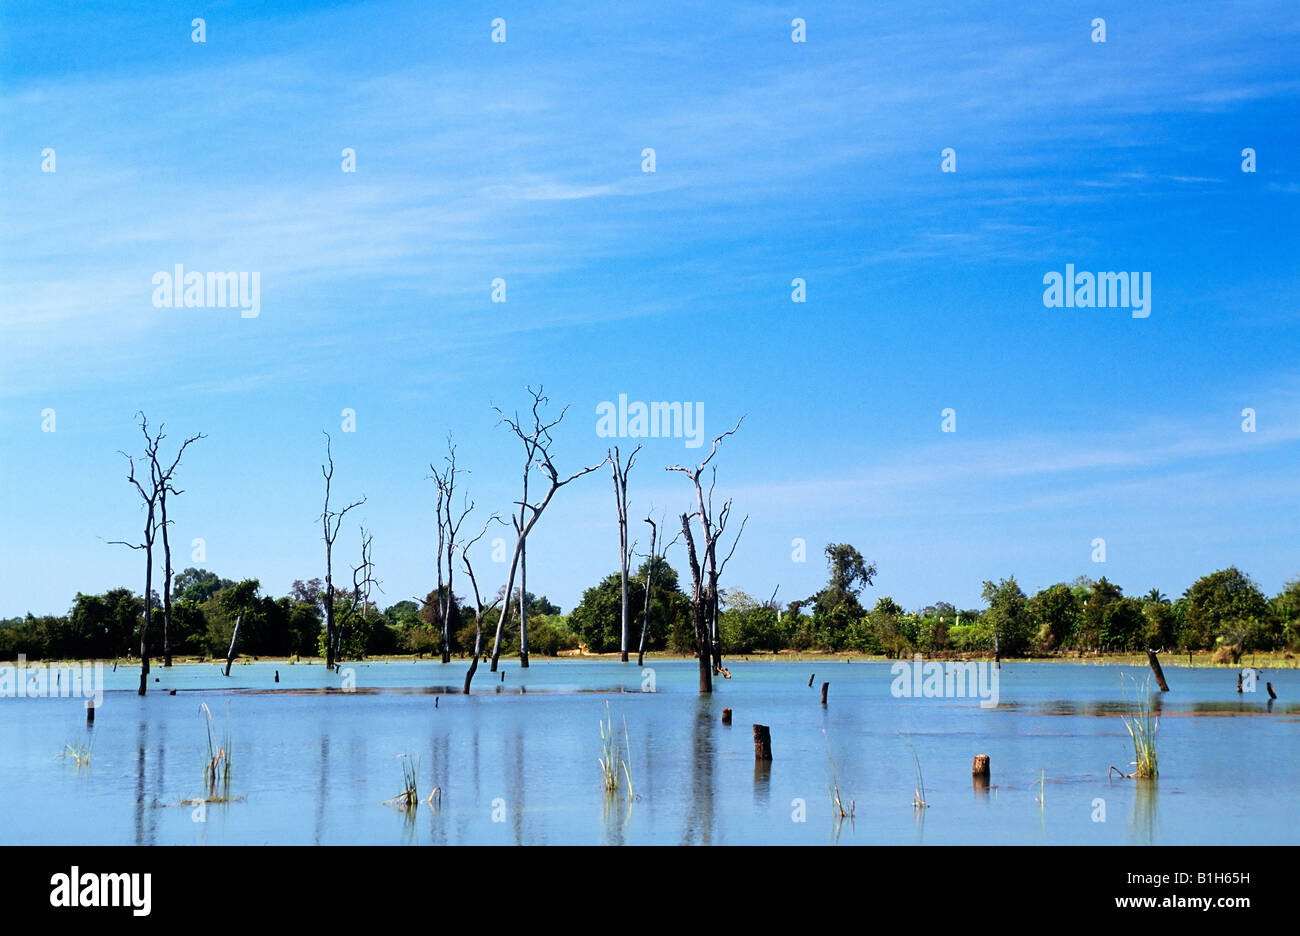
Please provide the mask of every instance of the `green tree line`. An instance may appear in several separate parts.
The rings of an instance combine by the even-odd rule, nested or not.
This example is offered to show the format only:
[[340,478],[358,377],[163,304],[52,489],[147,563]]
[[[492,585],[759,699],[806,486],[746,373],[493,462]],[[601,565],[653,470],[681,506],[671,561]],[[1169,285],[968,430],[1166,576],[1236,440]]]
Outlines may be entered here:
[[[851,544],[827,545],[828,580],[814,596],[781,604],[756,600],[738,588],[725,592],[720,628],[723,651],[731,654],[789,650],[848,651],[894,658],[918,653],[1000,654],[1005,657],[1058,653],[1129,652],[1150,648],[1184,652],[1213,651],[1223,662],[1236,662],[1244,652],[1300,649],[1300,577],[1269,598],[1250,577],[1233,566],[1202,576],[1173,601],[1157,589],[1133,597],[1105,578],[1056,583],[1027,596],[1014,578],[983,582],[983,608],[964,610],[942,601],[908,613],[887,595],[866,609],[861,598],[877,572]],[[288,596],[265,596],[256,578],[237,582],[191,567],[175,577],[172,598],[172,644],[178,656],[225,657],[237,617],[241,622],[237,652],[245,656],[323,656],[323,590],[320,580],[295,581]],[[145,601],[128,588],[116,588],[99,595],[78,594],[68,614],[0,619],[0,659],[108,659],[129,657],[137,648]],[[546,598],[528,594],[531,651],[550,656],[581,648],[593,653],[616,652],[620,636],[620,574],[616,570],[585,591],[579,604],[568,616]],[[422,602],[404,600],[383,609],[336,603],[344,657],[441,653],[442,633],[436,589]],[[629,606],[634,609],[637,638],[645,626],[648,650],[691,654],[694,650],[690,597],[682,591],[677,572],[661,560],[655,567],[648,614],[643,615],[648,559],[629,579]],[[462,656],[473,651],[473,614],[461,612],[461,598],[452,596],[450,652]],[[512,617],[518,613],[519,594],[515,591]]]

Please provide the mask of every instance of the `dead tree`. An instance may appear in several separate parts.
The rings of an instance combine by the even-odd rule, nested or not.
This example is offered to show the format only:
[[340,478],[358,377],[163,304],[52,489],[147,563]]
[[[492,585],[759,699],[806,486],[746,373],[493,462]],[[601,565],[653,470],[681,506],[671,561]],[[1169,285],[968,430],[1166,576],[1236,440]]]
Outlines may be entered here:
[[682,531],[685,537],[689,568],[692,576],[693,588],[691,607],[693,628],[696,640],[697,658],[699,662],[699,692],[704,693],[712,693],[712,643],[707,621],[706,609],[707,605],[706,590],[690,525],[691,515],[683,512],[680,516]]
[[332,558],[333,548],[344,518],[349,511],[365,503],[364,497],[337,511],[330,509],[331,486],[334,467],[329,433],[325,433],[327,442],[327,465],[322,465],[322,471],[325,481],[324,509],[321,516],[326,552],[326,577],[325,600],[326,634],[326,662],[328,668],[333,669],[336,661],[338,638],[335,617],[334,597],[335,593],[332,576]]
[[140,419],[140,428],[146,442],[145,453],[150,472],[147,485],[137,477],[134,456],[120,452],[129,462],[128,482],[137,490],[145,508],[146,517],[142,543],[138,544],[112,540],[111,544],[126,546],[131,549],[144,551],[146,558],[146,569],[144,599],[144,617],[140,632],[141,674],[138,695],[145,696],[147,687],[147,678],[150,671],[148,641],[151,622],[152,597],[153,549],[158,528],[157,509],[161,486],[158,470],[157,452],[163,436],[161,428],[151,437],[145,415],[141,412],[136,414]]
[[163,622],[164,630],[164,667],[172,667],[172,653],[170,640],[171,620],[171,584],[173,572],[168,530],[167,498],[169,493],[179,496],[185,492],[173,485],[172,478],[187,447],[194,442],[206,437],[201,433],[183,441],[172,463],[164,470],[158,462],[156,449],[152,461],[153,472],[160,478],[159,497],[160,524],[164,556]]
[[[721,661],[720,618],[719,604],[722,591],[717,585],[727,564],[733,556],[748,520],[748,514],[742,520],[726,557],[713,568],[711,563],[710,574],[710,589],[712,597],[711,616],[712,635],[715,655],[715,672],[722,670]],[[718,540],[724,531],[731,507],[731,502],[729,499],[720,512],[716,532]]]
[[642,627],[638,651],[638,667],[643,666],[647,643],[649,614],[653,589],[654,575],[664,564],[667,551],[676,543],[680,534],[656,552],[658,541],[658,527],[649,516],[645,520],[651,527],[652,531],[648,556],[643,613],[642,618]]
[[485,608],[482,603],[480,593],[474,572],[468,556],[468,549],[484,535],[492,522],[501,522],[495,514],[485,522],[481,532],[461,548],[461,556],[463,565],[471,584],[474,597],[475,619],[475,644],[471,663],[466,675],[463,687],[463,694],[469,694],[472,680],[476,672],[480,658],[483,652],[482,639],[483,630],[482,625],[484,614],[489,613],[501,598],[494,601],[492,605]]
[[341,655],[342,637],[344,630],[357,617],[364,623],[368,616],[371,588],[377,588],[382,592],[379,580],[374,578],[373,547],[373,537],[363,526],[360,531],[361,539],[361,564],[352,567],[353,586],[347,597],[342,619],[336,622],[334,655],[337,660]]
[[[548,401],[539,387],[537,391],[526,388],[533,399],[531,410],[532,424],[529,429],[524,428],[517,414],[512,420],[497,408],[500,417],[523,443],[528,456],[524,474],[524,494],[519,503],[519,515],[511,517],[517,534],[502,606],[497,623],[490,668],[490,672],[496,672],[515,578],[519,568],[527,537],[558,490],[578,478],[597,470],[605,464],[605,460],[594,466],[583,468],[562,480],[554,464],[550,450],[553,443],[551,430],[561,422],[568,408],[564,407],[555,419],[547,423],[539,411]],[[540,501],[532,504],[528,498],[528,476],[534,467],[547,479],[547,491]],[[523,618],[524,595],[521,595],[520,655],[522,668],[528,666],[526,622]]]
[[[693,613],[697,628],[702,626],[705,630],[704,639],[700,644],[700,652],[709,651],[713,672],[723,672],[718,617],[719,599],[718,582],[721,571],[732,554],[744,527],[744,520],[728,555],[720,565],[716,554],[731,513],[732,503],[729,499],[714,516],[713,493],[716,483],[716,466],[712,472],[707,494],[701,480],[705,469],[715,456],[720,442],[737,431],[744,417],[742,416],[733,428],[714,439],[709,455],[694,468],[670,466],[665,470],[682,472],[692,481],[696,496],[696,511],[682,515],[683,533],[687,543],[694,584]],[[702,537],[703,556],[697,555],[690,523],[692,518],[699,518]],[[711,681],[701,677],[701,692],[711,692]],[[702,658],[701,667],[706,665]]]
[[1168,692],[1169,688],[1164,676],[1162,668],[1158,660],[1157,651],[1147,648],[1147,652],[1149,664],[1161,692]]
[[236,648],[238,635],[242,621],[242,613],[236,616],[236,620],[228,650],[224,673],[225,677],[229,677],[232,664]]
[[626,465],[621,464],[620,453],[617,446],[607,453],[613,476],[619,532],[620,552],[621,623],[621,662],[628,662],[629,629],[628,569],[631,551],[628,540],[628,507],[627,480],[641,446],[639,444],[628,457]]
[[[647,516],[645,520],[650,526],[652,531],[647,566],[642,624],[642,629],[638,649],[638,667],[643,667],[648,631],[648,625],[653,577],[656,561],[656,546],[658,527],[651,518]],[[624,583],[624,601],[626,601],[626,587]]]
[[449,437],[448,442],[449,453],[445,460],[448,466],[441,472],[431,464],[430,469],[437,488],[436,510],[438,539],[437,569],[438,583],[437,610],[442,632],[442,663],[450,662],[451,616],[454,603],[453,593],[454,563],[457,536],[464,519],[473,509],[473,503],[466,498],[462,509],[457,517],[453,508],[456,475],[465,471],[456,467],[456,450]]
[[[528,667],[527,641],[526,542],[519,538],[527,520],[526,513],[530,475],[539,443],[536,437],[525,436],[517,429],[519,423],[517,413],[515,422],[512,426],[524,445],[525,455],[522,483],[522,497],[519,503],[519,514],[517,519],[512,518],[517,538],[517,549],[512,561],[508,584],[504,592],[502,612],[503,617],[508,614],[516,566],[520,577],[520,645],[521,667]],[[545,400],[540,389],[534,394],[529,387],[528,391],[533,397],[534,429],[542,429],[539,414],[540,404]],[[492,672],[496,671],[502,630],[498,625],[491,667]],[[507,421],[502,410],[496,409],[502,421]],[[564,415],[563,410],[559,418],[552,425],[557,424]]]

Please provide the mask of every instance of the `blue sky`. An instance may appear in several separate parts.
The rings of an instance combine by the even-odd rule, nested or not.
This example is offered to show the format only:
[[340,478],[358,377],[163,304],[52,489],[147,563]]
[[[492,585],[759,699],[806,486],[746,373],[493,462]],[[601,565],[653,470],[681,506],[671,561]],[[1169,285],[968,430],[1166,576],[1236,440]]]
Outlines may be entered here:
[[[825,579],[822,545],[850,541],[880,568],[875,589],[910,608],[940,600],[976,607],[982,580],[1015,574],[1026,589],[1102,573],[1131,591],[1179,593],[1201,574],[1236,563],[1271,593],[1300,572],[1300,311],[1296,299],[1300,27],[1293,3],[1195,4],[735,4],[716,10],[660,3],[547,5],[343,3],[5,5],[0,27],[0,616],[66,611],[76,592],[143,583],[138,555],[104,541],[136,537],[142,520],[117,450],[138,450],[137,409],[178,436],[205,432],[182,466],[173,538],[207,541],[207,567],[229,578],[258,577],[273,595],[324,571],[319,526],[323,429],[333,433],[338,496],[369,498],[352,516],[372,530],[384,604],[427,592],[432,582],[432,483],[425,478],[453,432],[479,513],[509,510],[521,456],[489,406],[523,407],[528,383],[571,408],[555,440],[561,470],[600,461],[609,442],[595,433],[597,403],[618,398],[703,402],[708,436],[747,418],[718,456],[719,486],[751,520],[723,584],[786,599],[810,595]],[[618,561],[612,483],[606,469],[561,491],[530,541],[529,587],[568,608]],[[1134,320],[1125,309],[1044,308],[1042,277],[1067,265],[1152,273],[1152,315]],[[179,264],[196,271],[259,271],[262,311],[153,308],[151,276]],[[688,482],[662,468],[700,455],[677,439],[649,440],[630,481],[633,517],[688,506]],[[499,587],[506,572],[480,552],[484,587]],[[957,173],[939,171],[943,147],[957,150]],[[807,303],[790,302],[792,278],[807,280]],[[206,18],[206,43],[191,42],[191,17]],[[1106,18],[1107,43],[1090,41],[1092,18]],[[490,42],[492,18],[506,18],[507,42]],[[507,280],[507,303],[489,301],[494,277]],[[790,42],[792,18],[807,21],[807,43]],[[339,432],[343,408],[357,411],[357,432]],[[357,172],[340,171],[342,148],[357,150]],[[1257,172],[1241,172],[1242,148],[1257,150]],[[945,407],[957,410],[957,432],[939,431]],[[642,148],[656,149],[656,173],[641,172]],[[1107,540],[1106,564],[1090,561],[1095,537]],[[1245,407],[1257,411],[1257,432],[1240,431]],[[791,561],[793,539],[807,540],[807,562]],[[56,150],[56,172],[40,171],[44,148]],[[344,557],[355,551],[356,523],[341,538]],[[41,432],[45,408],[56,410],[57,431]]]

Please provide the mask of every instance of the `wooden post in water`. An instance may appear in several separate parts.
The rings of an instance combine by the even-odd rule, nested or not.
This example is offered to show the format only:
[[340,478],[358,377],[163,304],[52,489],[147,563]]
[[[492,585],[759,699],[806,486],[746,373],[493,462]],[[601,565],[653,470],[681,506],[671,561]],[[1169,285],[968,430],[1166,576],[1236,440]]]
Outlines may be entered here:
[[771,746],[770,727],[765,725],[753,724],[753,733],[756,761],[769,761],[773,759]]
[[815,673],[812,673],[809,678],[808,687],[812,687],[815,677]]
[[982,778],[986,780],[990,777],[990,756],[982,753],[974,756],[972,767],[972,776],[978,778]]
[[1243,691],[1243,680],[1242,673],[1239,671],[1237,678],[1237,693],[1242,695]]
[[723,708],[721,719],[723,725],[732,725],[732,708]]
[[93,726],[95,718],[95,707],[93,698],[86,701],[86,708],[87,726]]
[[1154,674],[1157,684],[1162,692],[1166,692],[1170,691],[1155,651],[1147,649],[1149,664]]
[[821,704],[825,707],[827,704],[827,699],[829,684],[829,682],[823,682],[821,690]]
[[1266,687],[1270,700],[1273,700],[1277,698],[1277,696],[1270,682],[1266,682]]

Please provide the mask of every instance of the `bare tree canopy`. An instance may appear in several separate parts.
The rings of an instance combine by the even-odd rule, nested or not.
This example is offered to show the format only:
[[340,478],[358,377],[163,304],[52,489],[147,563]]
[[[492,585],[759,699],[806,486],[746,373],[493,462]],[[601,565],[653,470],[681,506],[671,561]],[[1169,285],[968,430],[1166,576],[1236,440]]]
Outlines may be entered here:
[[483,652],[482,639],[483,630],[482,625],[484,616],[503,598],[499,597],[489,606],[485,607],[482,602],[481,596],[474,571],[467,551],[482,537],[493,522],[502,522],[495,513],[485,521],[481,531],[461,547],[460,551],[464,569],[470,581],[474,597],[475,627],[475,644],[472,659],[464,681],[463,694],[469,694],[472,680]]
[[454,605],[453,589],[454,575],[454,560],[460,528],[468,514],[473,510],[474,504],[466,496],[459,512],[453,507],[457,475],[467,471],[456,466],[456,448],[448,434],[448,454],[444,459],[446,466],[442,471],[430,464],[431,476],[437,486],[436,521],[438,542],[436,559],[438,588],[436,609],[441,630],[442,650],[442,663],[450,662],[451,624]]
[[[692,601],[693,614],[700,664],[700,692],[712,692],[712,676],[716,674],[730,675],[722,665],[719,626],[719,597],[718,582],[721,572],[734,552],[748,518],[743,520],[729,551],[719,564],[718,549],[731,514],[732,502],[729,498],[714,515],[713,494],[716,483],[716,467],[712,468],[707,494],[700,479],[717,453],[720,442],[737,431],[743,421],[743,415],[730,430],[714,438],[709,455],[695,467],[670,466],[665,470],[682,472],[690,479],[695,490],[696,511],[681,514],[682,531],[685,538],[694,587]],[[691,522],[696,517],[699,522],[703,544],[703,557],[697,553]]]
[[613,478],[619,532],[620,552],[621,618],[621,634],[620,649],[622,662],[628,662],[629,628],[628,583],[628,572],[631,551],[635,544],[628,545],[628,495],[627,491],[628,477],[642,446],[638,445],[627,458],[626,464],[622,463],[618,446],[607,452],[607,460],[611,466]]
[[159,454],[162,442],[166,437],[161,424],[152,435],[144,412],[137,412],[140,430],[145,440],[144,458],[148,466],[148,478],[142,480],[138,475],[135,457],[120,451],[130,465],[127,479],[140,496],[146,515],[143,539],[139,544],[112,540],[114,544],[145,552],[146,564],[144,599],[144,616],[140,631],[141,674],[138,695],[146,695],[150,663],[148,643],[152,620],[153,596],[153,549],[159,529],[163,533],[166,555],[165,642],[166,648],[165,665],[170,666],[170,582],[171,574],[170,547],[167,537],[166,496],[168,492],[180,494],[172,485],[172,478],[188,445],[202,438],[201,434],[184,440],[171,463],[166,468]]
[[333,549],[344,518],[348,512],[365,503],[365,496],[339,510],[332,509],[330,505],[334,467],[330,436],[326,431],[327,462],[321,468],[325,483],[324,507],[321,517],[326,553],[325,607],[326,627],[326,664],[332,670],[336,664],[340,642],[340,636],[335,617],[335,591],[332,574]]
[[[532,398],[531,417],[526,423],[516,413],[512,418],[495,406],[501,422],[508,426],[524,445],[526,455],[523,496],[517,503],[519,515],[512,518],[517,535],[504,594],[511,595],[527,537],[557,492],[567,484],[602,467],[608,459],[563,478],[553,462],[551,431],[561,422],[568,408],[567,404],[553,420],[547,421],[540,413],[549,401],[540,387],[536,390],[525,388]],[[509,608],[507,600],[502,606],[496,628],[490,671],[496,672]],[[529,473],[535,469],[542,475],[547,485],[546,493],[538,502],[529,501],[528,486]],[[521,666],[528,666],[526,625],[521,601],[521,627],[520,638]]]

